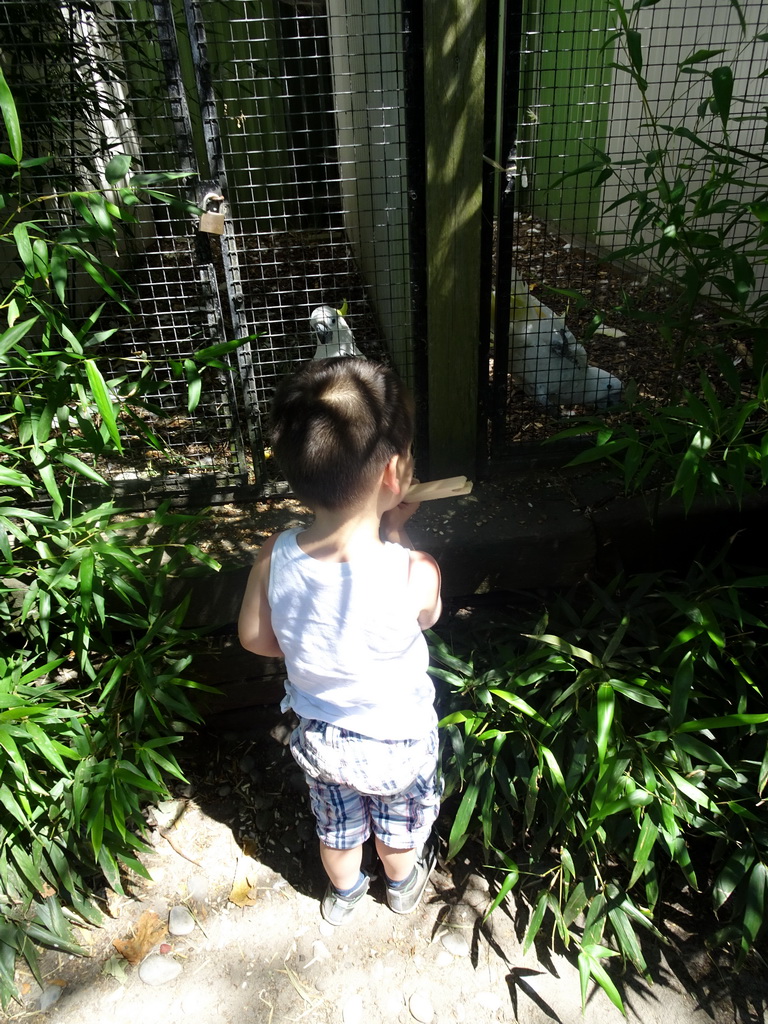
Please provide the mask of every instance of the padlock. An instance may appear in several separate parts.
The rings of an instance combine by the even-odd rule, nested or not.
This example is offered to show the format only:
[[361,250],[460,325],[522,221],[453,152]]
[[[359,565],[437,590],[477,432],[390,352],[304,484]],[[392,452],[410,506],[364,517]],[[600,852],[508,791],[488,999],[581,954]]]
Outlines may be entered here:
[[[220,208],[225,199],[222,195],[214,193],[209,193],[205,197],[201,205],[204,211],[200,217],[199,226],[200,231],[219,235],[223,234],[225,220],[223,211]],[[212,205],[216,209],[209,209]]]

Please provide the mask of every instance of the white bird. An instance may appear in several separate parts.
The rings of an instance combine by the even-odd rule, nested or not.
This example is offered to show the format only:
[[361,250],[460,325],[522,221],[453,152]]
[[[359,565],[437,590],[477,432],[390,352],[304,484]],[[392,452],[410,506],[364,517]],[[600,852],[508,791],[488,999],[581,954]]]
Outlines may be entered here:
[[525,390],[544,406],[581,405],[601,409],[616,405],[621,401],[623,386],[620,380],[608,372],[589,364],[586,351],[579,343],[560,317],[532,296],[528,286],[513,270],[510,300],[510,358],[509,371],[522,379]]
[[347,306],[345,301],[341,310],[337,310],[325,305],[315,308],[312,313],[310,319],[311,326],[317,338],[317,347],[312,358],[316,360],[320,359],[347,356],[366,358],[356,346],[352,332],[343,316],[346,311]]

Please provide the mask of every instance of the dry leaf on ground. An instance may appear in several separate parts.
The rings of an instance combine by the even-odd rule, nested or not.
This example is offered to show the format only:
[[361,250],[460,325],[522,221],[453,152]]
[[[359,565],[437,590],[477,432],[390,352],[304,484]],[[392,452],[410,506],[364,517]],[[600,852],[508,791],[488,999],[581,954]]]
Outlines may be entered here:
[[113,939],[113,944],[120,954],[133,965],[138,964],[150,951],[158,943],[167,935],[167,925],[154,912],[145,911],[138,920],[132,937],[125,939]]

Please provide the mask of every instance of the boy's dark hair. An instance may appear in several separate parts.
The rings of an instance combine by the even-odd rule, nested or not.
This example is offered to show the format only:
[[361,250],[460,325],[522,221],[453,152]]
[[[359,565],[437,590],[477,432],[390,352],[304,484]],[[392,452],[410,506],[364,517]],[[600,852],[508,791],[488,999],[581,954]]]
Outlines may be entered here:
[[413,437],[413,404],[403,383],[393,370],[379,363],[358,358],[332,358],[310,362],[278,387],[272,406],[272,446],[278,463],[297,496],[309,506],[331,509],[353,506],[361,499],[392,456],[408,454]]

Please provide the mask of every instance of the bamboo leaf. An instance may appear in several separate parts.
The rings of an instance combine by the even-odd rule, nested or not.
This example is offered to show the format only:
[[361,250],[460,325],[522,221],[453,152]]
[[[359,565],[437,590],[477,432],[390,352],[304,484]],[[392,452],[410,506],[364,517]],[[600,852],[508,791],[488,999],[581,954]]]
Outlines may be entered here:
[[681,723],[675,730],[676,733],[684,733],[724,728],[735,728],[768,723],[768,713],[743,713],[689,721]]
[[122,444],[118,429],[110,392],[102,375],[93,359],[85,359],[84,363],[92,395],[109,434],[119,452],[122,452]]
[[746,903],[744,915],[744,929],[751,945],[755,942],[761,931],[766,918],[766,912],[768,908],[768,870],[763,862],[757,860],[750,875],[746,898]]
[[602,667],[600,661],[594,655],[587,651],[572,645],[563,639],[559,637],[547,634],[538,635],[524,634],[523,635],[553,648],[570,657],[583,660],[596,667]]
[[612,907],[608,912],[609,920],[614,932],[621,954],[632,963],[635,968],[642,973],[645,978],[649,979],[648,965],[644,958],[638,938],[631,921],[621,907]]
[[498,689],[492,689],[488,691],[528,717],[532,718],[540,724],[547,725],[547,721],[533,708],[525,701],[521,698],[507,691]]
[[23,146],[21,129],[15,102],[10,89],[1,69],[0,70],[0,108],[8,136],[11,153],[17,164],[21,163],[23,156]]
[[547,891],[540,893],[535,909],[523,940],[523,952],[524,954],[529,950],[537,935],[541,926],[548,904],[548,894]]
[[578,957],[578,963],[581,982],[582,1006],[586,1007],[586,1000],[587,984],[589,976],[600,986],[615,1006],[624,1014],[625,1010],[623,1002],[617,988],[605,969],[599,962],[597,957],[615,956],[615,951],[602,947],[592,945],[582,947]]
[[449,837],[449,846],[447,856],[448,861],[454,858],[469,837],[468,832],[469,824],[476,805],[479,793],[479,785],[476,781],[470,783],[465,790],[454,820]]
[[694,52],[678,64],[679,69],[690,65],[704,62],[726,51],[725,47],[719,49],[701,49]]
[[615,708],[615,697],[613,689],[609,683],[602,683],[598,690],[597,699],[597,725],[596,740],[598,755],[598,762],[602,765],[605,760]]
[[724,66],[712,70],[710,75],[712,83],[714,96],[717,107],[717,111],[725,131],[728,122],[733,92],[733,73],[730,67]]
[[126,154],[117,154],[111,158],[104,171],[105,177],[108,183],[112,185],[116,184],[129,173],[131,165],[131,157]]
[[39,317],[36,316],[30,319],[16,323],[12,326],[6,329],[0,336],[0,356],[2,356],[12,347],[18,344],[29,332],[38,321]]
[[717,877],[713,887],[713,904],[716,910],[720,909],[731,896],[737,887],[746,879],[755,863],[756,858],[754,852],[744,849],[736,849],[731,855]]
[[649,814],[645,813],[632,858],[634,866],[627,888],[631,889],[644,873],[654,846],[658,837],[658,828]]

